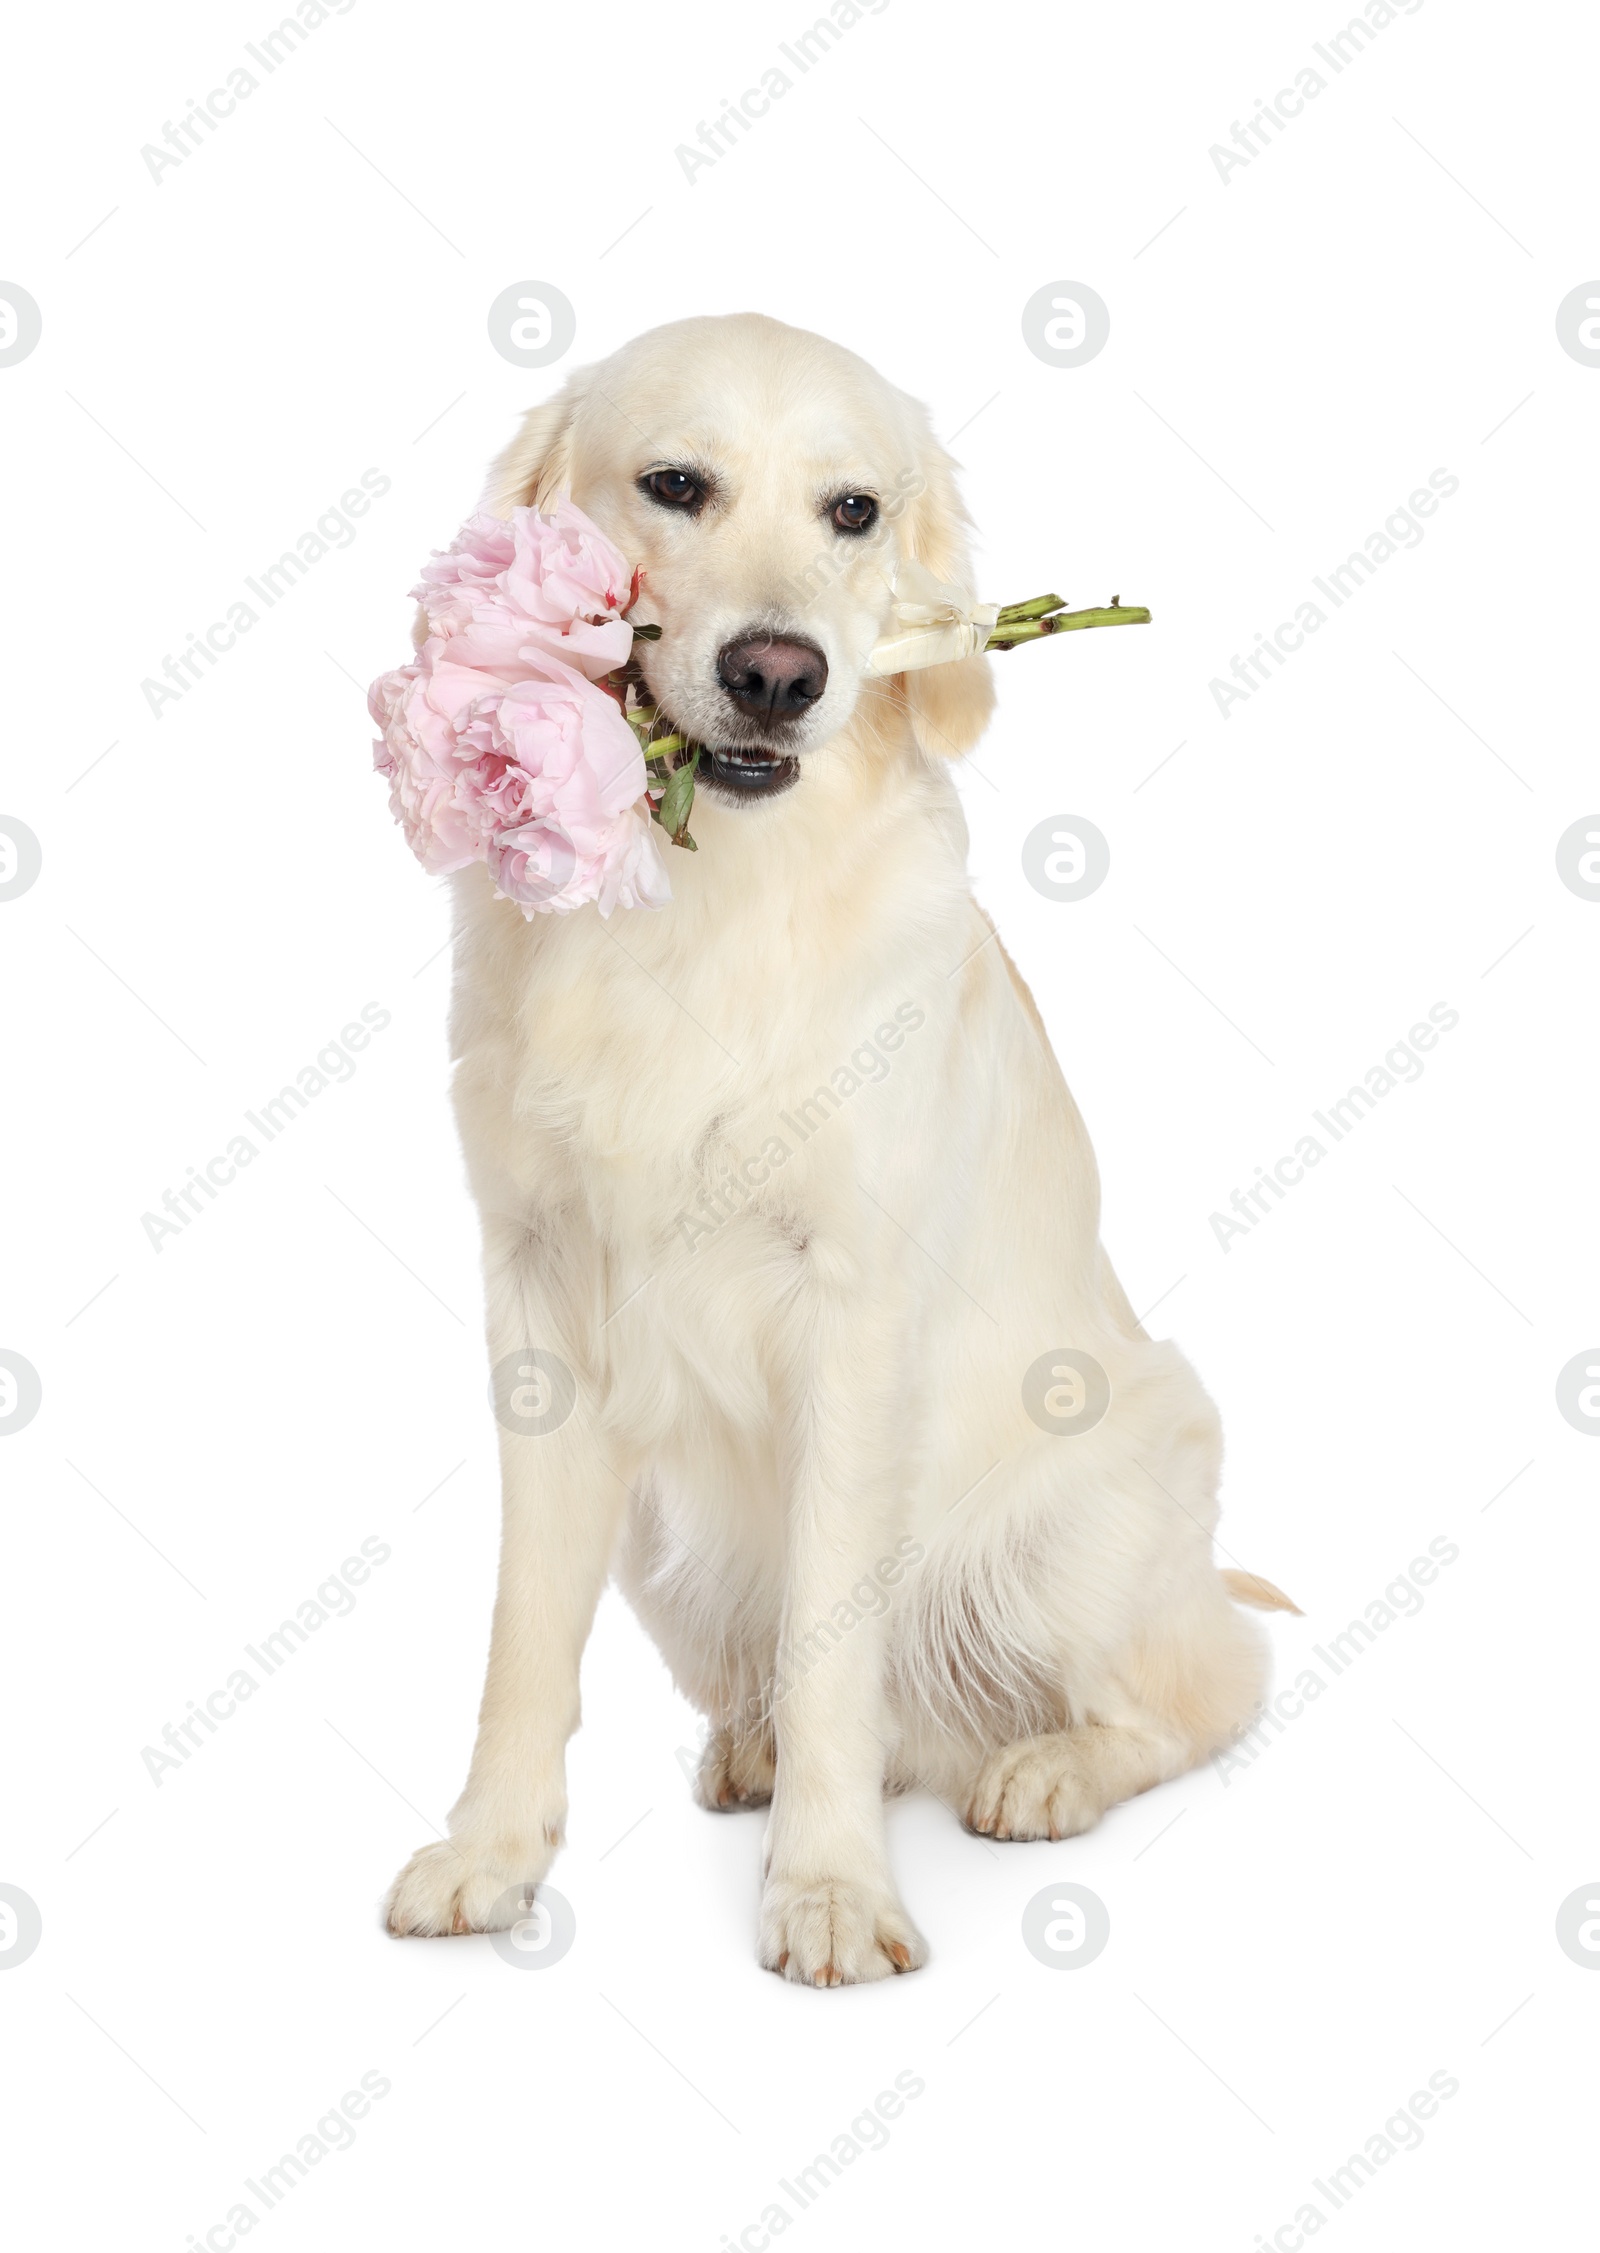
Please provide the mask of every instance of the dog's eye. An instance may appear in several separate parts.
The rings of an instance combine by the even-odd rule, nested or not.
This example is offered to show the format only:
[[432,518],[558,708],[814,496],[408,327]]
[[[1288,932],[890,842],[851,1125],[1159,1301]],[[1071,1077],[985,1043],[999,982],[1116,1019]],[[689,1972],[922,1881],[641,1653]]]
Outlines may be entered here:
[[642,489],[661,506],[688,511],[699,507],[705,499],[704,489],[694,478],[683,472],[675,470],[661,470],[648,474],[641,482]]
[[877,517],[878,507],[876,500],[870,496],[858,494],[846,494],[836,501],[831,512],[831,520],[837,530],[852,533],[860,533],[869,529]]

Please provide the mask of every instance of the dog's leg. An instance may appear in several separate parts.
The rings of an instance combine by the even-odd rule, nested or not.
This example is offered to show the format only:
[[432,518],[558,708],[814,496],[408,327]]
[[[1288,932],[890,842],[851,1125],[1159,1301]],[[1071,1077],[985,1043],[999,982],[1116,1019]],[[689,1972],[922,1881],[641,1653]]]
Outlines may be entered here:
[[1064,1703],[1086,1716],[1078,1725],[1017,1739],[992,1750],[978,1763],[961,1802],[969,1828],[999,1839],[1065,1838],[1089,1829],[1109,1808],[1186,1772],[1231,1739],[1257,1707],[1267,1672],[1267,1654],[1260,1632],[1228,1602],[1229,1587],[1206,1558],[1195,1556],[1184,1593],[1170,1592],[1119,1655],[1117,1663],[1085,1664],[1085,1642],[1079,1641],[1078,1688]]
[[[450,1838],[421,1848],[395,1881],[385,1907],[389,1930],[403,1935],[433,1935],[508,1928],[518,1918],[517,1890],[544,1877],[561,1843],[566,1810],[564,1746],[579,1722],[579,1664],[611,1557],[626,1488],[604,1460],[580,1379],[578,1400],[555,1429],[530,1433],[502,1427],[500,1437],[503,1502],[501,1561],[488,1667],[469,1781],[449,1817]],[[532,1343],[543,1346],[564,1336],[520,1249],[489,1275],[491,1361],[498,1371]],[[525,1396],[515,1395],[507,1412],[538,1422],[560,1407],[560,1396],[542,1393],[538,1365],[530,1366]],[[580,1364],[576,1350],[550,1344],[570,1369]]]
[[1090,1725],[1018,1740],[989,1753],[972,1779],[964,1814],[970,1829],[1001,1840],[1063,1839],[1088,1830],[1111,1807],[1185,1771],[1194,1763],[1191,1749],[1150,1729]]
[[882,1787],[893,1735],[884,1688],[885,1620],[849,1599],[893,1546],[892,1516],[907,1390],[878,1330],[871,1335],[833,1310],[820,1317],[799,1432],[789,1514],[785,1603],[775,1690],[776,1769],[760,1927],[759,1960],[792,1980],[824,1986],[871,1980],[921,1965],[927,1948],[900,1904],[888,1863]]

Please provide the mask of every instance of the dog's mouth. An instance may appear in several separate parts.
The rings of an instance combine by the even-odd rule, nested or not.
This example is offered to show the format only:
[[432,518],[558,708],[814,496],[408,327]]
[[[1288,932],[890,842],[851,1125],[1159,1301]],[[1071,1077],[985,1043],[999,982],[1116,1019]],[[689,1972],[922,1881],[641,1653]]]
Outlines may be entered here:
[[711,789],[730,803],[740,803],[775,796],[792,787],[799,777],[799,758],[766,749],[702,747],[696,777],[697,787]]

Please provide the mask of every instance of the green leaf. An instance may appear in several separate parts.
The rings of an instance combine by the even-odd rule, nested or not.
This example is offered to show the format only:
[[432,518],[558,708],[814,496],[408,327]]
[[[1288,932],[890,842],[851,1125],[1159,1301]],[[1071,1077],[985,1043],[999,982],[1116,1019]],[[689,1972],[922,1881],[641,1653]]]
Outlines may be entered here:
[[658,818],[677,844],[685,841],[689,816],[693,805],[695,781],[699,752],[697,748],[669,777],[660,804]]

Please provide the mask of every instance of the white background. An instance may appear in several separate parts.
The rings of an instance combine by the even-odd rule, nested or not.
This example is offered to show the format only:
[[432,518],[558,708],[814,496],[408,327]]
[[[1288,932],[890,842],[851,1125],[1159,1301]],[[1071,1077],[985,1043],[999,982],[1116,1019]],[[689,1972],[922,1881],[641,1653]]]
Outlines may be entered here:
[[[42,306],[39,348],[1,374],[10,721],[1,808],[42,840],[43,875],[0,913],[10,1098],[0,1342],[38,1369],[44,1405],[3,1447],[7,1775],[0,1877],[39,1904],[42,1944],[2,1978],[7,2185],[29,2243],[183,2249],[370,2070],[392,2084],[359,2131],[257,2224],[269,2243],[721,2246],[904,2070],[925,2090],[791,2231],[848,2248],[931,2241],[1252,2248],[1315,2199],[1342,2245],[1563,2243],[1583,2181],[1598,1980],[1556,1946],[1557,1906],[1600,1873],[1592,1793],[1595,1441],[1556,1412],[1556,1374],[1596,1341],[1591,1032],[1600,908],[1559,882],[1555,840],[1594,808],[1595,371],[1560,349],[1555,306],[1600,270],[1593,174],[1594,30],[1581,11],[1424,5],[1402,16],[1226,184],[1207,153],[1345,22],[1335,5],[943,13],[889,0],[691,185],[672,153],[812,20],[802,6],[355,7],[331,20],[158,185],[139,154],[276,19],[214,4],[30,15],[12,27],[2,273]],[[1243,1773],[1196,1772],[1061,1845],[992,1846],[924,1795],[889,1812],[903,1893],[934,1954],[914,1979],[817,1994],[763,1976],[753,1961],[760,1817],[694,1810],[680,1758],[698,1727],[619,1599],[606,1596],[586,1667],[569,1848],[553,1875],[578,1918],[572,1952],[530,1976],[478,1941],[395,1944],[376,1925],[382,1888],[460,1788],[481,1680],[498,1515],[472,1217],[445,1103],[446,907],[391,828],[360,691],[407,650],[406,587],[475,501],[486,460],[566,365],[528,374],[491,350],[486,307],[521,279],[555,283],[577,308],[576,365],[663,319],[753,306],[840,339],[929,403],[964,466],[988,594],[1147,601],[1156,623],[1008,658],[995,727],[963,773],[976,883],[1037,995],[1099,1151],[1108,1245],[1133,1299],[1200,1367],[1230,1435],[1221,1542],[1306,1608],[1272,1627],[1281,1683],[1314,1666],[1330,1685]],[[155,719],[139,687],[372,465],[393,489],[205,681]],[[359,1064],[158,1253],[140,1219],[371,1001],[393,1016]],[[1225,1252],[1208,1220],[1439,1001],[1461,1022],[1322,1166]],[[1266,687],[1222,717],[1208,687],[1439,467],[1460,490]],[[393,1554],[336,1619],[157,1788],[140,1756],[370,1535]],[[1021,839],[1054,813],[1085,815],[1110,839],[1111,876],[1081,904],[1051,904],[1021,878]],[[1024,1904],[1069,1877],[1107,1903],[1111,1944],[1080,1971],[1038,1964],[1019,1938]],[[1112,311],[1107,349],[1070,371],[1028,353],[1020,308],[1051,280],[1089,283]],[[1313,1654],[1441,1535],[1460,1555],[1338,1680]],[[1341,2212],[1312,2188],[1441,2070],[1460,2089]]]

